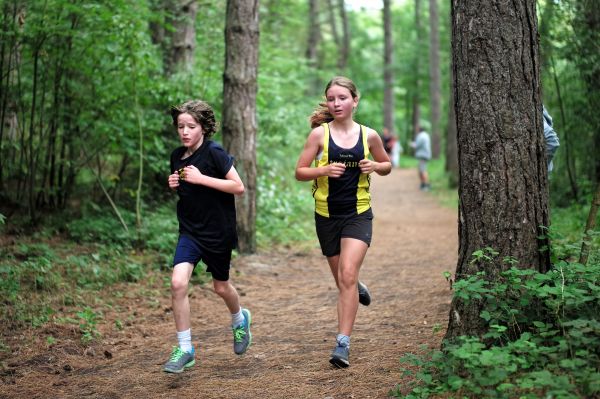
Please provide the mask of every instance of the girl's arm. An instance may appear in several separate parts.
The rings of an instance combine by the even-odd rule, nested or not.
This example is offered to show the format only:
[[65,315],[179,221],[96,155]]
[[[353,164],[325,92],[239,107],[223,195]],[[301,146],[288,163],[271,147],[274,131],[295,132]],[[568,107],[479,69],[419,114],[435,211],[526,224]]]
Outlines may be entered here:
[[359,165],[361,169],[361,172],[366,174],[374,172],[380,175],[388,175],[391,171],[392,165],[383,145],[381,138],[373,129],[369,129],[367,139],[369,147],[369,150],[373,158],[373,161],[369,159],[364,159],[360,161]]
[[312,130],[308,137],[303,150],[298,160],[295,172],[296,179],[300,181],[310,181],[322,176],[327,176],[336,178],[341,176],[345,169],[345,165],[340,163],[334,163],[326,166],[318,167],[311,167],[312,162],[314,161],[318,153],[322,151],[322,143],[324,136],[324,128],[320,126]]
[[226,174],[225,179],[221,179],[208,176],[201,173],[199,169],[192,165],[185,167],[183,180],[189,183],[202,185],[224,192],[236,195],[242,195],[245,190],[244,186],[235,168],[232,166],[228,173]]

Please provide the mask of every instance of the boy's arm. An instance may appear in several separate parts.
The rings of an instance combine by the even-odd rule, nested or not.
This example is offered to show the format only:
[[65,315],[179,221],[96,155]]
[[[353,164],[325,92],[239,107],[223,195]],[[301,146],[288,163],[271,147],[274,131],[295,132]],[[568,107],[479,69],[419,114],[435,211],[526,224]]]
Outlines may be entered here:
[[189,165],[184,170],[183,180],[189,183],[202,185],[224,192],[236,195],[242,195],[245,190],[244,185],[233,165],[226,175],[224,179],[215,178],[202,174],[199,169],[192,165]]

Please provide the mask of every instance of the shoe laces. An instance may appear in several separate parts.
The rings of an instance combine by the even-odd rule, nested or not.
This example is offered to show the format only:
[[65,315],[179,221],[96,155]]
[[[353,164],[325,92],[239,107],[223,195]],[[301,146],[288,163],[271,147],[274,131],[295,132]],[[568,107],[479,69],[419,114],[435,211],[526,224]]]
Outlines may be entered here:
[[246,334],[243,323],[242,325],[233,328],[234,341],[237,343],[242,342],[243,339]]
[[178,347],[174,347],[169,360],[172,362],[176,362],[186,353]]

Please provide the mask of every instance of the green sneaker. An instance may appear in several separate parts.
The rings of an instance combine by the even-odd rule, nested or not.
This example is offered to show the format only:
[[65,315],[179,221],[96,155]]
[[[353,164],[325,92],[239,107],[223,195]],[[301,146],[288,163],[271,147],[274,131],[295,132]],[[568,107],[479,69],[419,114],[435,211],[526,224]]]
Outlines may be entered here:
[[171,373],[180,373],[184,371],[184,369],[191,367],[195,364],[195,351],[193,347],[191,352],[185,352],[178,347],[174,347],[169,360],[163,367],[163,371]]
[[234,340],[234,350],[235,354],[240,355],[246,352],[247,348],[251,345],[252,341],[252,335],[250,329],[251,321],[251,312],[247,309],[241,309],[244,316],[244,322],[238,326],[232,328],[233,332]]

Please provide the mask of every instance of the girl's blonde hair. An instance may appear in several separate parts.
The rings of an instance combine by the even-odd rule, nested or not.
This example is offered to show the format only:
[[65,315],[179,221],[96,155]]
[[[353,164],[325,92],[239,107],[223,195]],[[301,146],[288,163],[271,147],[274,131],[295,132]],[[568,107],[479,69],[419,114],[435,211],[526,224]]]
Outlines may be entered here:
[[[311,115],[309,119],[311,128],[319,127],[322,123],[327,123],[333,120],[333,116],[329,111],[325,102],[321,102]],[[333,86],[338,86],[343,87],[349,90],[353,99],[359,98],[359,93],[354,82],[350,79],[346,77],[340,76],[336,76],[329,81],[324,90],[325,96],[327,95],[327,91]]]

